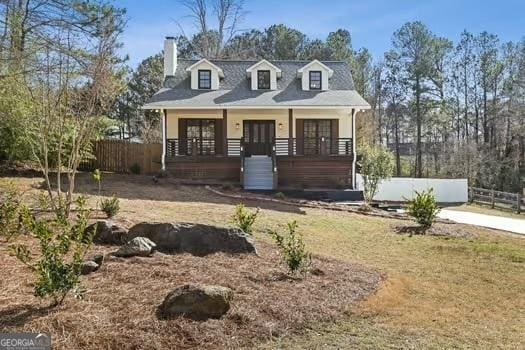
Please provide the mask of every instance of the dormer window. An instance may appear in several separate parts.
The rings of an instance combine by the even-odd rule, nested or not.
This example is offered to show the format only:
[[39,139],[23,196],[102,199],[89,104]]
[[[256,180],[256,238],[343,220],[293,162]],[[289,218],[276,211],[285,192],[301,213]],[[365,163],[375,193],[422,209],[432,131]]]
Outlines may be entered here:
[[325,64],[317,60],[314,60],[297,70],[297,75],[300,80],[301,79],[302,90],[305,91],[315,90],[318,91],[324,91],[329,90],[329,80],[332,76],[334,72],[332,69]]
[[270,89],[271,85],[270,81],[270,70],[258,70],[257,72],[257,76],[258,86],[257,84],[258,89]]
[[221,68],[206,59],[202,59],[186,68],[186,71],[190,73],[191,89],[194,90],[218,90],[219,88],[220,79],[224,78],[224,74]]
[[211,89],[211,70],[198,70],[198,88],[201,89]]
[[247,74],[247,78],[251,80],[251,90],[277,90],[277,79],[281,77],[281,69],[266,60],[261,60],[248,68],[246,71]]
[[322,82],[322,72],[320,71],[309,71],[309,78],[310,90],[321,90]]

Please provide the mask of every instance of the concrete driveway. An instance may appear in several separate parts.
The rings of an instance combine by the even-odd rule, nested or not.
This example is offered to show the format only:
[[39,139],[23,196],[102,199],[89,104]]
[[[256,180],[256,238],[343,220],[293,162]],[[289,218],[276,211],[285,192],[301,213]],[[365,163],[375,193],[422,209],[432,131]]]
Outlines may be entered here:
[[473,213],[461,211],[442,209],[438,215],[438,217],[460,223],[474,225],[511,232],[523,235],[525,235],[525,220],[502,217],[483,214]]

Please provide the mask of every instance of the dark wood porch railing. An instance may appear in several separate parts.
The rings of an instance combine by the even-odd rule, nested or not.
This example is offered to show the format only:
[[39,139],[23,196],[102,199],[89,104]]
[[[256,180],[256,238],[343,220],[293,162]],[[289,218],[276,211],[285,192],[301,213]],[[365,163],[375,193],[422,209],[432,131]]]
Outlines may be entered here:
[[[352,138],[276,138],[271,146],[272,152],[272,156],[347,156],[352,155],[353,151]],[[230,138],[226,140],[226,144],[220,147],[216,143],[216,139],[209,139],[190,138],[186,139],[166,139],[166,157],[171,158],[181,156],[208,156],[225,155],[233,157],[237,157],[241,156],[241,146],[243,146],[243,139],[238,139]]]
[[195,138],[190,138],[186,139],[167,139],[166,150],[166,157],[187,156],[213,156],[219,154],[221,150],[216,149],[215,139]]
[[352,138],[326,138],[279,138],[275,139],[276,152],[277,156],[325,156],[348,155],[352,155],[353,149]]

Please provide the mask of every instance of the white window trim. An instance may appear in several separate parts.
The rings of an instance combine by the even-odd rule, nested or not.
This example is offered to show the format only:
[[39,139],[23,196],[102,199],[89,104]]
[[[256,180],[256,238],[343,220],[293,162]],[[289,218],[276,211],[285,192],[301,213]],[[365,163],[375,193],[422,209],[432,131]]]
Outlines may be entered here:
[[[250,67],[246,70],[247,78],[251,80],[251,90],[256,91],[258,90],[263,91],[272,91],[277,90],[277,79],[281,77],[282,73],[281,69],[280,69],[273,64],[263,59]],[[270,89],[259,89],[258,84],[258,73],[260,70],[269,71],[270,73]],[[260,67],[264,65],[264,70]]]
[[[220,81],[221,78],[224,78],[224,74],[221,68],[206,59],[202,59],[197,62],[186,68],[186,71],[190,73],[191,79],[191,89],[199,91],[213,91],[219,89]],[[207,70],[211,71],[211,89],[204,89],[199,87],[199,70]]]
[[298,70],[297,72],[300,78],[305,71],[309,71],[309,67],[315,64],[317,64],[328,73],[328,77],[331,78],[333,75],[334,71],[330,68],[318,60],[316,59],[310,62],[306,65],[299,69]]
[[251,73],[256,70],[257,70],[258,67],[264,63],[268,65],[270,68],[274,70],[277,75],[278,78],[281,77],[282,71],[281,69],[275,66],[275,65],[264,59],[249,67],[246,71],[248,77],[251,77]]
[[202,59],[197,62],[193,64],[187,68],[186,69],[187,72],[190,72],[196,69],[198,69],[197,67],[203,63],[206,63],[218,72],[220,78],[224,78],[224,74],[221,68],[206,59]]

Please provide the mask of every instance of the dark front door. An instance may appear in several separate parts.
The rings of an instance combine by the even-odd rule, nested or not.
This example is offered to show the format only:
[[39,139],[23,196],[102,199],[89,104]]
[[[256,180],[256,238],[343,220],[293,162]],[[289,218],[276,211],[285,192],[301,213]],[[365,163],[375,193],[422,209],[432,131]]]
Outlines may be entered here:
[[257,155],[271,155],[272,142],[275,136],[275,121],[244,121],[244,141],[246,156]]

